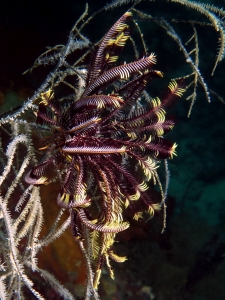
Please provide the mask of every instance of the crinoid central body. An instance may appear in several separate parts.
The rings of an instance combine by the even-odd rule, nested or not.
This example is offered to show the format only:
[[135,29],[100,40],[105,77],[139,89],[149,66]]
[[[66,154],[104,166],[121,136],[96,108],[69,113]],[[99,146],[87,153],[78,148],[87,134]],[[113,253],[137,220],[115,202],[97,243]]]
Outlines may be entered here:
[[[124,230],[130,225],[123,220],[123,209],[130,209],[135,219],[141,218],[142,212],[140,207],[152,216],[155,209],[160,209],[160,204],[153,203],[148,185],[149,180],[159,181],[156,171],[159,160],[172,157],[175,152],[176,144],[164,138],[164,134],[172,129],[174,125],[174,119],[166,116],[165,109],[173,102],[175,98],[181,96],[183,89],[173,80],[169,85],[168,90],[161,100],[158,98],[152,99],[145,90],[147,84],[154,78],[162,77],[162,73],[152,68],[156,62],[156,58],[154,54],[126,64],[116,65],[118,56],[129,37],[129,31],[128,22],[131,17],[131,13],[127,12],[114,24],[101,41],[92,58],[85,76],[85,83],[81,96],[70,102],[58,99],[53,89],[43,94],[37,115],[37,123],[47,125],[50,129],[50,133],[41,140],[41,150],[45,152],[43,159],[27,173],[25,180],[30,184],[37,185],[50,183],[52,176],[52,169],[62,185],[58,195],[58,203],[61,207],[69,209],[71,216],[71,224],[74,237],[82,243],[86,259],[90,259],[89,271],[94,270],[93,286],[97,289],[103,264],[107,264],[111,277],[115,277],[109,261],[123,262],[126,257],[120,257],[113,252],[113,245],[116,233]],[[137,199],[142,205],[136,205]]]

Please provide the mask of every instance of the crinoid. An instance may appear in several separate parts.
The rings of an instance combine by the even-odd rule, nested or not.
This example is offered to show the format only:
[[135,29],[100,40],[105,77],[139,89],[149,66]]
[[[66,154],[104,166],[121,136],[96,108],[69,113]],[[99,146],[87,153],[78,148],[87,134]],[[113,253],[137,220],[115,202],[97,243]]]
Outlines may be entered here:
[[[110,259],[122,263],[126,257],[120,257],[113,252],[114,239],[117,233],[128,228],[129,224],[123,220],[123,212],[125,208],[130,208],[135,219],[141,217],[142,212],[138,211],[135,201],[139,201],[143,210],[153,216],[155,209],[160,209],[160,203],[154,203],[151,198],[151,193],[148,189],[148,181],[160,182],[156,171],[159,160],[172,157],[175,152],[176,144],[164,138],[164,134],[171,130],[175,124],[173,118],[166,116],[165,110],[184,91],[180,84],[172,81],[162,99],[157,98],[151,99],[145,91],[146,86],[152,79],[163,76],[161,72],[153,69],[156,59],[155,55],[151,54],[136,61],[115,66],[118,56],[129,37],[128,21],[131,17],[131,13],[127,12],[119,19],[105,35],[92,58],[86,74],[83,94],[77,99],[70,102],[58,99],[53,90],[43,94],[37,115],[37,123],[49,126],[51,132],[41,140],[41,150],[45,152],[44,158],[28,172],[25,179],[27,183],[34,185],[48,184],[53,176],[52,169],[62,185],[57,200],[60,206],[69,210],[71,215],[71,224],[74,237],[80,242],[87,261],[89,273],[89,284],[96,289],[99,283],[102,267],[105,263],[108,268],[111,276],[114,277],[113,271],[110,265]],[[94,278],[90,269],[94,270]]]

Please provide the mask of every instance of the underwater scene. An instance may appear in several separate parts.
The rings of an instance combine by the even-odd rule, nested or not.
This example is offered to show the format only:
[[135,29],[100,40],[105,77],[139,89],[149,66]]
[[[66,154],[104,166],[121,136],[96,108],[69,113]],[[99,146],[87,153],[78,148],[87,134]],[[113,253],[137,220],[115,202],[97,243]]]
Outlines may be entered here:
[[0,239],[0,299],[4,299],[151,300],[225,300],[225,118],[225,1],[216,0],[195,2],[187,0],[145,0],[84,1],[80,0],[52,1],[12,1],[0,2]]

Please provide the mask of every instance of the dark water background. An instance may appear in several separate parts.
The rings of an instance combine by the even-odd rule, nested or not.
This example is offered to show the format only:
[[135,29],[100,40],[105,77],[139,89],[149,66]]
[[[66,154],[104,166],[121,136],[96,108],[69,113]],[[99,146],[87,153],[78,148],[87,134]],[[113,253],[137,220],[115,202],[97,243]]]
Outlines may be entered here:
[[[183,300],[221,300],[225,299],[225,170],[225,123],[225,105],[213,97],[209,105],[201,88],[199,86],[197,99],[190,118],[186,118],[190,103],[182,98],[173,111],[179,121],[169,137],[178,144],[177,157],[169,161],[171,179],[167,204],[168,208],[167,227],[164,234],[160,235],[161,217],[157,217],[146,223],[132,222],[132,231],[120,238],[120,242],[116,246],[119,253],[128,257],[128,261],[115,267],[116,280],[112,281],[104,274],[100,291],[104,300],[132,299]],[[11,1],[0,1],[0,91],[1,111],[6,111],[19,105],[34,92],[45,78],[46,70],[36,71],[32,74],[21,75],[47,47],[66,43],[69,32],[76,20],[84,10],[85,2],[65,0],[57,3],[53,1]],[[147,36],[149,51],[157,54],[157,68],[165,72],[165,78],[162,82],[162,88],[158,83],[152,89],[160,93],[166,85],[169,79],[183,74],[188,68],[177,46],[161,29],[149,22],[142,32]],[[200,66],[204,77],[210,88],[225,98],[225,61],[220,62],[213,77],[210,75],[217,50],[218,35],[211,28],[197,27],[200,39]],[[185,9],[176,4],[169,4],[164,1],[155,1],[158,3],[144,3],[143,8],[156,17],[184,19],[196,19],[206,21],[196,13]],[[100,14],[84,34],[92,40],[96,40],[102,36],[126,9],[123,7]],[[175,26],[181,37],[191,35],[190,26],[185,25]],[[90,11],[94,12],[103,5],[105,1],[90,1]],[[225,7],[225,1],[210,2]]]

